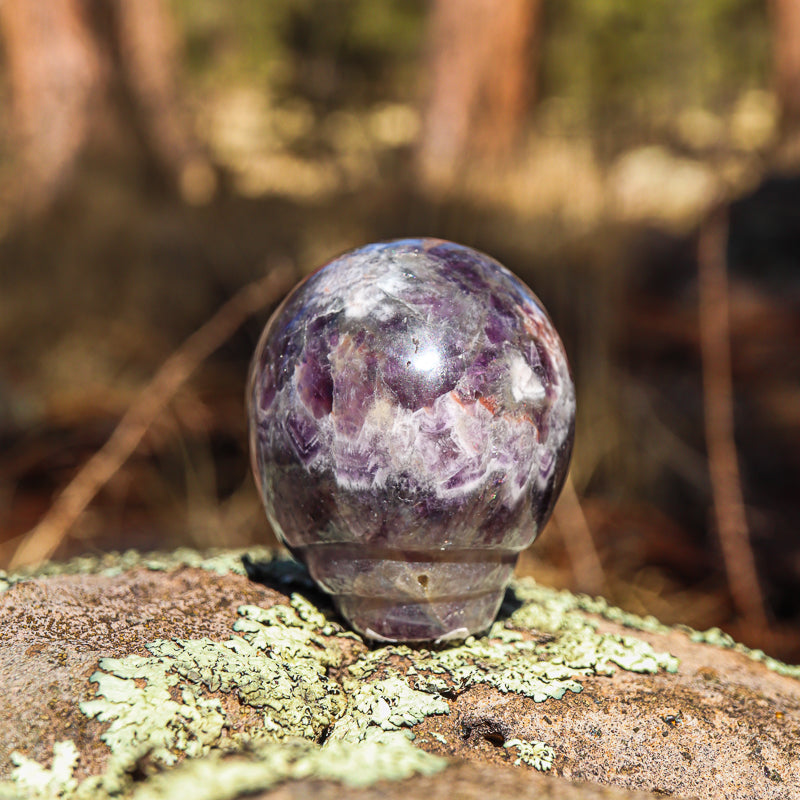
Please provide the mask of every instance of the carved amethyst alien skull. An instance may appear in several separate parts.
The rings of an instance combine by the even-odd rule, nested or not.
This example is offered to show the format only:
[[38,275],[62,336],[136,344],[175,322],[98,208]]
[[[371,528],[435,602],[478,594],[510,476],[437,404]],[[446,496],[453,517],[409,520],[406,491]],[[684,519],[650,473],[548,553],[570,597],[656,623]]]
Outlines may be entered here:
[[251,452],[255,476],[271,526],[356,630],[375,640],[414,641],[459,638],[488,628],[498,611],[519,552],[533,541],[549,517],[565,479],[573,443],[575,394],[563,346],[541,303],[521,281],[488,255],[438,239],[410,239],[364,246],[334,259],[300,283],[270,318],[254,354],[248,390]]

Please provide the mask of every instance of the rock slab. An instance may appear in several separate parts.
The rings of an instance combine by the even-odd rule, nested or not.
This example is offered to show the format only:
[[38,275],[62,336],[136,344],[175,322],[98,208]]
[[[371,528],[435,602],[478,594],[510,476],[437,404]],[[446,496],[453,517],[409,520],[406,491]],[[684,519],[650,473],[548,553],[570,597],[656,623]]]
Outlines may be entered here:
[[347,630],[299,566],[273,553],[200,555],[188,551],[167,556],[127,554],[46,567],[38,573],[0,578],[0,798],[37,797],[203,797],[213,800],[255,795],[264,797],[341,796],[343,782],[351,797],[563,797],[800,798],[800,671],[736,644],[722,633],[667,628],[651,618],[641,619],[592,599],[552,590],[522,578],[513,583],[499,618],[486,635],[431,649],[373,644]]

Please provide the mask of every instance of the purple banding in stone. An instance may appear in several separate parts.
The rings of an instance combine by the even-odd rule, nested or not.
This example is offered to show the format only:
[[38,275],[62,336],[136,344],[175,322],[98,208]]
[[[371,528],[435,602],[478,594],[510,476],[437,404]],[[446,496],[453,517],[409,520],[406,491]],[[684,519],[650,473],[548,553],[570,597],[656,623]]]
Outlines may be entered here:
[[491,623],[514,566],[515,554],[530,544],[547,521],[565,478],[573,442],[575,395],[561,340],[537,298],[510,272],[483,253],[439,239],[415,239],[376,244],[347,253],[322,267],[294,289],[267,324],[253,359],[248,395],[253,466],[269,519],[278,536],[308,565],[311,576],[336,599],[340,612],[363,634],[392,640],[437,639],[481,630]]

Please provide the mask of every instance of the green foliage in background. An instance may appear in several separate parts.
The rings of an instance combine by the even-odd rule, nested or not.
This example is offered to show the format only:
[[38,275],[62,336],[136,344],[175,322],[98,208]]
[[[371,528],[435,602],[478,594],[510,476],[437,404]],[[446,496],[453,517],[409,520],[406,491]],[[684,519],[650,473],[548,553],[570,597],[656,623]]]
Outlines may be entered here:
[[769,39],[765,0],[563,0],[547,2],[542,95],[567,100],[569,122],[579,130],[591,130],[619,149],[654,131],[677,112],[691,105],[718,111],[732,104],[744,89],[765,87],[769,79]]
[[383,99],[414,99],[416,73],[427,5],[423,0],[239,0],[233,3],[222,3],[217,0],[171,0],[186,43],[187,62],[191,76],[204,82],[226,82],[262,85],[278,95],[299,95],[326,109],[368,104]]
[[[769,70],[769,38],[765,0],[546,0],[539,100],[558,108],[556,126],[561,133],[591,133],[602,150],[618,150],[657,134],[678,111],[692,106],[721,111],[731,106],[744,89],[767,87]],[[262,87],[279,100],[298,97],[310,103],[319,117],[336,108],[360,108],[380,101],[417,103],[420,95],[421,62],[429,1],[416,0],[239,0],[231,4],[213,0],[171,0],[186,44],[190,77],[206,86],[245,85]]]

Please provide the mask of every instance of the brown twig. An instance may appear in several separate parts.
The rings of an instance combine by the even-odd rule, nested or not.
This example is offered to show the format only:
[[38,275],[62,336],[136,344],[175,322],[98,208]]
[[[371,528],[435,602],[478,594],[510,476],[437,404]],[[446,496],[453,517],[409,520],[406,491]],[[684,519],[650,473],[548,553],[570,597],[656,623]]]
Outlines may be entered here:
[[24,536],[11,558],[10,568],[17,568],[47,559],[53,554],[85,509],[137,448],[150,426],[198,366],[230,337],[247,318],[276,301],[291,285],[296,275],[289,266],[272,269],[267,276],[244,287],[221,307],[211,319],[195,332],[167,359],[124,414],[106,443],[87,461],[61,493],[40,522]]
[[736,608],[751,623],[766,632],[768,628],[764,602],[749,537],[735,442],[734,405],[731,358],[728,283],[726,257],[728,226],[726,210],[720,206],[701,229],[698,245],[699,316],[706,441],[716,523],[730,591]]
[[576,588],[589,594],[598,595],[602,593],[606,582],[605,573],[594,542],[593,537],[580,504],[571,476],[568,476],[554,514],[560,532],[563,538],[571,564]]

